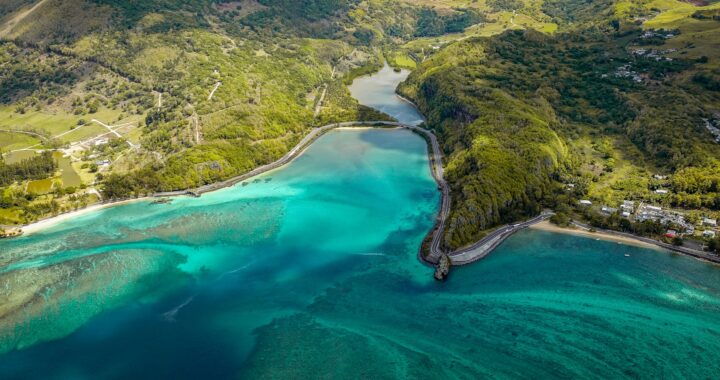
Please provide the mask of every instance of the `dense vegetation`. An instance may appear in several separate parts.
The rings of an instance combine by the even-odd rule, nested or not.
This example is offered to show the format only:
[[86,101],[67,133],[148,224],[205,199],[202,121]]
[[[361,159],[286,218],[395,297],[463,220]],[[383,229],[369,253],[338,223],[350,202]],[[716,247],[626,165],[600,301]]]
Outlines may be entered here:
[[527,215],[537,214],[543,208],[542,201],[554,191],[552,180],[565,170],[569,158],[567,147],[551,126],[558,121],[556,115],[543,99],[535,98],[526,102],[513,96],[509,91],[488,85],[468,86],[468,80],[486,85],[490,73],[485,52],[476,42],[467,42],[450,47],[434,57],[415,74],[410,85],[403,89],[407,95],[415,99],[428,118],[428,124],[436,130],[448,156],[446,175],[451,185],[453,205],[445,242],[447,246],[455,248],[478,239],[484,230],[499,223],[512,221]]
[[415,35],[421,37],[438,36],[444,34],[461,32],[470,26],[476,24],[485,20],[482,14],[475,10],[471,9],[465,10],[448,15],[441,15],[435,10],[431,8],[425,8],[420,11],[415,33]]
[[[44,149],[67,148],[69,144],[85,141],[90,148],[73,156],[89,190],[94,181],[105,199],[123,198],[156,192],[191,188],[236,176],[282,156],[312,127],[338,121],[387,118],[351,100],[345,85],[348,81],[381,65],[383,51],[394,55],[394,44],[413,38],[422,17],[436,18],[441,25],[440,33],[459,31],[480,19],[477,11],[426,12],[427,8],[392,1],[370,2],[350,0],[172,1],[50,0],[40,3],[29,1],[0,5],[0,104],[4,133],[17,141],[2,142],[5,151],[22,148]],[[51,174],[42,187],[42,200],[23,201],[27,182],[0,189],[10,207],[0,211],[0,224],[32,220],[38,215],[27,208],[48,199],[58,200],[61,209],[70,200],[60,175]],[[122,126],[120,134],[107,136],[100,124]],[[93,137],[104,133],[109,142],[96,142]],[[324,92],[320,113],[314,112]]]
[[[544,206],[556,208],[564,202],[576,202],[577,198],[565,196],[562,187],[567,182],[577,184],[581,196],[615,176],[613,172],[621,155],[615,146],[632,144],[633,148],[624,153],[636,152],[640,169],[674,173],[668,186],[673,192],[662,200],[664,205],[694,209],[720,210],[718,179],[720,150],[702,126],[702,119],[710,116],[718,95],[706,91],[708,80],[688,81],[707,61],[682,58],[668,59],[633,54],[631,46],[641,46],[642,30],[626,24],[621,31],[613,22],[551,36],[532,31],[510,31],[496,37],[473,39],[454,44],[424,63],[411,77],[411,82],[401,90],[415,100],[428,118],[428,123],[440,135],[447,157],[447,175],[452,187],[453,207],[445,240],[447,247],[456,248],[474,241],[489,227],[537,213]],[[619,198],[643,196],[633,189],[618,187],[612,190]],[[599,165],[594,155],[584,152],[586,137],[595,142],[592,147],[604,165]],[[649,183],[645,193],[661,187],[664,183]]]
[[57,166],[51,152],[46,152],[42,154],[16,163],[8,164],[0,158],[0,186],[8,185],[14,182],[29,179],[39,179],[46,178],[54,173],[57,168]]
[[[182,1],[48,0],[42,3],[26,0],[12,0],[0,4],[0,133],[2,150],[69,148],[70,143],[84,142],[87,149],[73,152],[74,165],[37,171],[45,155],[2,167],[0,223],[21,223],[87,203],[96,187],[105,199],[127,198],[160,191],[187,189],[233,177],[282,156],[312,127],[338,121],[386,118],[351,99],[345,86],[355,77],[376,70],[386,58],[395,67],[418,68],[401,91],[416,101],[440,139],[447,157],[446,174],[452,188],[453,206],[444,245],[452,249],[476,240],[490,227],[538,213],[541,209],[572,210],[580,197],[611,204],[626,198],[710,213],[720,210],[720,151],[706,125],[720,127],[720,55],[716,53],[717,6],[698,7],[682,2],[530,0],[489,0],[485,2],[390,0],[196,0]],[[65,185],[65,172],[75,170],[82,175],[82,186]],[[43,178],[42,191],[29,191],[29,180]],[[652,179],[653,173],[664,173],[668,178]],[[670,191],[665,196],[654,193],[657,188]]]

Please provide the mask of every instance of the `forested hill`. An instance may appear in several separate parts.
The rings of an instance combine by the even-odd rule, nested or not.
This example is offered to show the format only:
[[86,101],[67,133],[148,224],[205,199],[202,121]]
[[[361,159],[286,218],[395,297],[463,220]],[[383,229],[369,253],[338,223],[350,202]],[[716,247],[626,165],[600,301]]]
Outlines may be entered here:
[[60,150],[72,164],[45,171],[47,178],[17,178],[1,187],[0,224],[22,224],[53,213],[83,206],[100,200],[130,197],[154,192],[192,188],[231,177],[283,156],[312,127],[337,121],[387,118],[353,101],[345,85],[354,77],[377,69],[386,58],[396,67],[412,67],[431,51],[428,39],[420,46],[404,46],[418,39],[459,32],[484,20],[476,8],[441,1],[436,9],[414,1],[386,0],[249,0],[233,1],[199,0],[176,1],[164,0],[10,0],[0,3],[0,152],[7,165],[14,165],[43,150]]
[[[149,0],[8,0],[0,2],[0,163],[7,175],[1,186],[0,224],[20,224],[99,201],[194,187],[226,179],[281,157],[313,127],[337,121],[387,118],[353,101],[345,85],[354,77],[377,69],[385,59],[393,66],[416,70],[400,91],[416,101],[441,139],[447,158],[447,174],[453,191],[453,208],[445,243],[451,249],[474,241],[490,227],[531,215],[546,207],[562,211],[572,209],[580,197],[615,206],[625,198],[691,210],[698,216],[720,211],[717,138],[720,138],[720,2],[683,2],[675,0],[539,0]],[[41,151],[55,151],[52,160]]]
[[[720,148],[708,126],[720,120],[720,50],[719,7],[698,7],[681,3],[660,5],[635,2],[592,2],[583,6],[570,2],[548,2],[543,7],[568,27],[551,36],[531,30],[508,31],[496,37],[470,39],[451,45],[419,66],[401,91],[416,101],[428,118],[428,124],[438,132],[447,156],[447,175],[452,187],[453,207],[445,244],[454,249],[476,240],[491,226],[538,213],[543,206],[563,211],[574,208],[581,196],[616,207],[622,199],[642,200],[666,206],[690,209],[720,210]],[[668,187],[669,194],[660,196],[653,190]]]
[[[80,174],[80,181],[64,178],[69,167],[38,184],[28,182],[36,178],[23,178],[0,189],[3,200],[0,224],[23,223],[44,215],[51,210],[65,210],[96,201],[87,187],[96,186],[106,199],[133,196],[156,191],[185,189],[225,179],[281,157],[312,127],[336,120],[381,119],[385,117],[358,105],[349,95],[343,82],[380,64],[381,49],[369,43],[385,39],[385,25],[414,25],[418,12],[404,5],[375,19],[373,10],[348,0],[286,1],[281,0],[211,1],[16,0],[0,2],[0,128],[0,149],[9,163],[24,158],[22,149],[67,149],[82,142],[83,150],[72,149],[73,169]],[[110,135],[104,124],[115,130]],[[349,16],[351,4],[356,14]]]

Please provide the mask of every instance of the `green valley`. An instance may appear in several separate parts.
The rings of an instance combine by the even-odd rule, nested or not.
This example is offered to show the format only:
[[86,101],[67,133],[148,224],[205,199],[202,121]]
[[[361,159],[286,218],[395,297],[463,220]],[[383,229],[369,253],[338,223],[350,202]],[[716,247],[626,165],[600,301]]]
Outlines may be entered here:
[[417,104],[441,142],[453,201],[442,246],[453,250],[478,240],[493,226],[524,219],[548,208],[581,219],[598,219],[597,212],[578,205],[581,199],[614,209],[625,200],[649,203],[685,213],[691,222],[719,216],[720,80],[718,3],[694,4],[671,0],[573,2],[569,1],[277,0],[208,1],[17,0],[0,5],[0,140],[3,173],[24,173],[19,167],[35,166],[43,152],[56,151],[54,166],[32,175],[9,174],[1,189],[0,225],[19,225],[98,202],[194,188],[234,177],[280,158],[314,127],[349,120],[388,120],[387,116],[357,103],[345,87],[354,78],[377,70],[385,60],[393,67],[415,70],[398,91]]

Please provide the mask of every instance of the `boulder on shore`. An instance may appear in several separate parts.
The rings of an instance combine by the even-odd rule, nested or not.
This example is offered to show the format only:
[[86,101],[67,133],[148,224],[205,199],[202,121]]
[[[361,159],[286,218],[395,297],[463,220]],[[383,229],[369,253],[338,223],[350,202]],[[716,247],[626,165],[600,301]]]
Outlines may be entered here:
[[434,278],[439,281],[444,281],[447,277],[449,273],[452,264],[450,259],[447,254],[443,254],[440,258],[435,271]]

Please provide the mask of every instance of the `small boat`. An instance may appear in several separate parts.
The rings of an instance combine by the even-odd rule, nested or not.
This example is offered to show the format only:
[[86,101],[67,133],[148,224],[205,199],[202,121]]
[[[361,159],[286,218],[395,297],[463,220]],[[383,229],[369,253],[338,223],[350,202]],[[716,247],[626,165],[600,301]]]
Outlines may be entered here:
[[626,253],[623,255],[626,257],[630,257],[630,254]]

